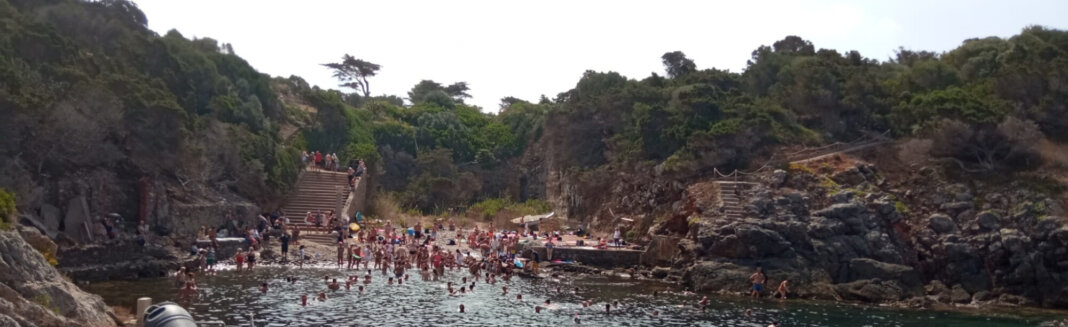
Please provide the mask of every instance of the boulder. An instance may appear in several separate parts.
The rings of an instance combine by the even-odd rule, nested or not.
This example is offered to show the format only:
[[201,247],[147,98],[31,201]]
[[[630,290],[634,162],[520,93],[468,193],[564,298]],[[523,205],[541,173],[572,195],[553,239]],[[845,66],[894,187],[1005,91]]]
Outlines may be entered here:
[[774,170],[769,178],[769,185],[773,187],[778,187],[782,186],[785,182],[787,175],[787,171],[780,169]]
[[953,286],[950,291],[950,301],[953,303],[970,303],[972,298],[971,294],[968,293],[962,286],[958,284]]
[[95,235],[91,235],[93,222],[88,211],[85,196],[78,196],[68,201],[67,211],[64,220],[65,232],[75,240],[81,243],[90,242]]
[[948,215],[942,214],[932,214],[928,219],[928,227],[935,232],[940,234],[944,234],[949,233],[957,229],[956,225],[952,219]]
[[837,220],[832,220],[817,216],[812,218],[807,226],[809,235],[814,238],[821,239],[825,239],[835,235],[839,235],[845,232],[845,225],[841,222]]
[[865,210],[864,206],[855,202],[848,203],[841,203],[835,204],[827,208],[814,212],[814,215],[834,219],[840,219],[838,220],[847,219],[853,217]]
[[740,266],[732,263],[706,261],[697,263],[686,270],[682,279],[685,284],[690,286],[693,290],[698,292],[709,291],[720,291],[732,289],[742,292],[746,290],[745,283],[752,272],[752,268]]
[[940,207],[943,210],[951,211],[957,213],[973,208],[973,203],[965,201],[958,201],[956,202],[943,203]]
[[912,267],[896,264],[882,262],[867,258],[854,258],[849,261],[850,281],[869,279],[891,280],[900,281],[901,287],[918,290],[922,285],[920,276]]
[[830,198],[831,202],[836,203],[847,203],[851,201],[855,198],[855,193],[851,191],[840,191],[831,195]]
[[950,290],[945,284],[938,280],[933,280],[924,287],[925,294],[937,301],[943,303],[950,303]]
[[670,268],[664,267],[656,267],[652,269],[651,274],[654,278],[662,279],[668,276],[668,275],[671,271]]
[[857,167],[853,167],[843,171],[835,174],[831,176],[832,180],[839,184],[853,186],[865,182],[866,180],[865,174],[860,171]]
[[12,231],[0,231],[0,253],[4,254],[0,260],[0,312],[16,321],[23,321],[22,325],[61,326],[115,326],[114,322],[108,313],[109,309],[99,296],[87,293],[70,282],[45,260],[43,256],[21,237],[19,233]]
[[990,211],[984,211],[979,213],[976,220],[980,228],[986,231],[992,231],[997,230],[1001,228],[1001,217],[997,213]]
[[986,301],[992,300],[994,297],[992,293],[988,291],[980,291],[973,294],[973,302]]
[[897,281],[886,281],[878,279],[871,279],[869,280],[862,280],[846,283],[836,284],[835,288],[838,293],[843,299],[868,302],[888,302],[901,300],[906,297],[906,293]]
[[46,227],[49,232],[54,232],[59,230],[61,220],[62,216],[61,215],[62,213],[60,209],[50,204],[43,204],[40,209],[40,217],[43,223]]

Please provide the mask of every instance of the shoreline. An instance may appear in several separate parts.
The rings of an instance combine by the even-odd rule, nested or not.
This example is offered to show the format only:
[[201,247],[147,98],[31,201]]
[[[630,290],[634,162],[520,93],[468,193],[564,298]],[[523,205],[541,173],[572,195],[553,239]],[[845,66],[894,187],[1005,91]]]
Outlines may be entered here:
[[[540,273],[541,279],[553,283],[564,283],[570,280],[604,281],[620,283],[659,285],[669,289],[660,293],[669,296],[682,296],[697,299],[706,295],[714,303],[729,305],[740,305],[773,309],[784,306],[793,306],[821,308],[856,308],[864,310],[895,311],[904,311],[918,313],[951,313],[979,317],[1037,320],[1044,322],[1040,326],[1066,326],[1068,322],[1068,310],[1051,309],[1019,306],[987,305],[948,305],[938,304],[928,307],[918,308],[888,303],[874,303],[797,298],[784,301],[763,297],[756,299],[741,295],[720,293],[697,293],[686,290],[682,285],[657,279],[640,277],[632,278],[621,277],[617,274],[598,273],[594,274],[569,272],[546,265]],[[333,267],[327,262],[317,262],[300,269],[288,264],[265,264],[253,269],[274,269],[313,270],[343,273],[349,269]],[[133,320],[133,309],[116,303],[107,303],[123,321]],[[232,263],[219,264],[217,271],[232,272],[235,268]],[[642,296],[643,292],[628,291],[627,294]],[[171,277],[147,278],[140,280],[166,279]],[[532,280],[535,278],[516,276],[520,279]],[[455,272],[466,276],[466,271]]]

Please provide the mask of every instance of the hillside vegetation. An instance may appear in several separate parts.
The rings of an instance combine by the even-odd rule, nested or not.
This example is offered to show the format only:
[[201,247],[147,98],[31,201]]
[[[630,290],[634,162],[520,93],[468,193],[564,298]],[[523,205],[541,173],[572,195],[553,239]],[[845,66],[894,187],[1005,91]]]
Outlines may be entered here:
[[261,203],[272,203],[285,193],[297,175],[299,149],[337,153],[344,164],[360,158],[370,163],[375,191],[393,193],[403,206],[427,213],[462,208],[487,199],[518,203],[548,198],[553,181],[570,180],[607,187],[605,176],[639,173],[683,182],[710,176],[713,170],[743,169],[762,162],[783,146],[812,146],[876,135],[928,140],[912,151],[968,172],[1031,169],[1043,163],[1035,145],[1063,143],[1068,125],[1068,32],[1033,26],[1008,39],[993,37],[966,40],[957,48],[945,53],[900,49],[892,60],[880,61],[853,51],[822,49],[795,35],[755,49],[744,72],[700,68],[682,52],[667,52],[660,58],[666,71],[635,80],[613,72],[584,72],[573,89],[533,101],[504,97],[499,108],[480,108],[466,103],[468,84],[422,81],[404,95],[371,96],[374,76],[393,70],[345,54],[340,63],[325,63],[352,93],[311,87],[301,77],[271,78],[254,70],[227,45],[207,38],[189,40],[175,30],[159,36],[146,28],[147,18],[132,2],[121,0],[89,2],[70,0],[30,1],[0,0],[0,134],[0,184],[20,195],[20,204],[31,206],[61,191],[48,185],[69,175],[122,181],[109,190],[119,193],[144,176],[172,181],[186,187],[233,192]]

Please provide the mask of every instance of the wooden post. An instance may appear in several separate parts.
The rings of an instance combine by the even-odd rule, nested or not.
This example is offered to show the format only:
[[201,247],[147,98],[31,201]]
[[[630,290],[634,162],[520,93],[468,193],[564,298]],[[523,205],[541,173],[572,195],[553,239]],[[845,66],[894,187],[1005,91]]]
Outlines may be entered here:
[[137,299],[136,305],[136,309],[135,313],[137,318],[136,326],[143,327],[145,322],[144,315],[145,317],[145,312],[150,305],[151,307],[152,299],[148,297],[142,297]]

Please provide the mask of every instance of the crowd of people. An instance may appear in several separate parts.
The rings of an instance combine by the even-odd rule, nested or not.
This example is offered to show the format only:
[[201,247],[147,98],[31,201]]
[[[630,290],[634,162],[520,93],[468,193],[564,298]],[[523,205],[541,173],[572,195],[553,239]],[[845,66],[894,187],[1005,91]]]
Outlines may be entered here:
[[333,171],[337,171],[341,168],[338,156],[334,153],[328,153],[324,154],[318,151],[309,152],[305,151],[302,153],[301,160],[305,167]]
[[[547,248],[545,260],[552,260],[552,245],[563,241],[562,235],[555,232],[537,234],[526,228],[521,231],[496,230],[492,225],[487,229],[457,230],[454,222],[437,221],[428,225],[417,223],[407,226],[394,226],[390,220],[375,226],[371,222],[356,231],[347,230],[339,221],[330,221],[331,213],[323,211],[323,218],[337,235],[337,259],[334,263],[338,269],[363,272],[363,274],[342,274],[341,279],[328,277],[323,280],[325,290],[312,297],[316,301],[327,301],[327,292],[354,289],[362,293],[373,283],[372,271],[380,271],[384,285],[401,285],[415,277],[424,281],[445,282],[445,292],[450,296],[462,296],[474,292],[478,283],[493,285],[500,281],[507,282],[521,272],[536,275],[540,258],[536,251],[532,259],[522,258],[518,252],[519,241],[524,238],[543,239]],[[281,215],[259,215],[255,228],[250,228],[247,234],[247,249],[241,248],[232,258],[237,273],[255,269],[260,243],[255,240],[258,236],[272,234],[271,230],[280,231],[282,261],[289,261],[288,248],[291,242],[286,226],[288,219]],[[175,276],[175,284],[182,298],[195,297],[198,291],[193,268],[187,271],[184,267]],[[215,247],[193,249],[199,256],[201,264],[198,268],[206,274],[215,274],[217,262]],[[760,297],[767,279],[762,269],[758,267],[749,278],[752,296]],[[784,301],[789,291],[788,280],[783,280],[773,294]],[[304,245],[300,245],[295,264],[302,268],[308,257]],[[534,310],[539,313],[553,307],[549,299],[543,303],[534,303]],[[618,301],[604,304],[604,313],[609,314],[620,306]],[[693,305],[699,310],[706,310],[710,300],[705,297]],[[261,283],[259,292],[268,293],[268,283]],[[582,301],[583,308],[596,307],[592,301]],[[456,231],[445,239],[439,240],[444,231]],[[508,295],[508,286],[501,286],[501,295]],[[301,305],[307,305],[308,294],[301,297]],[[286,277],[285,282],[294,283],[298,278]],[[649,314],[657,317],[660,312],[655,310]],[[516,294],[517,299],[522,300],[522,294]],[[482,286],[479,290],[493,290]]]

